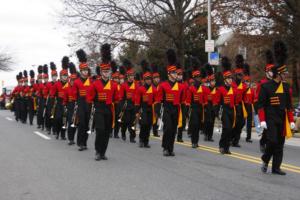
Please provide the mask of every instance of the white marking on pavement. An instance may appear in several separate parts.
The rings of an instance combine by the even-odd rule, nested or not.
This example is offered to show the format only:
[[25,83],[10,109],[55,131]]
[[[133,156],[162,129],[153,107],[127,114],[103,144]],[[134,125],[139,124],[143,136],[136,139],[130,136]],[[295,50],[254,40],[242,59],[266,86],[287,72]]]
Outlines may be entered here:
[[6,117],[7,120],[12,121],[13,121],[13,119],[9,117]]
[[39,136],[43,138],[43,139],[50,140],[51,140],[51,138],[37,131],[34,132],[34,133]]

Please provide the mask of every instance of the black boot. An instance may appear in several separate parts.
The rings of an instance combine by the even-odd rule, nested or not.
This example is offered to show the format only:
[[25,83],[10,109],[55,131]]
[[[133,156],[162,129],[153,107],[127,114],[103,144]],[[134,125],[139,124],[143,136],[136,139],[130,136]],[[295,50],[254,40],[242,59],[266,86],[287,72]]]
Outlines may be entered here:
[[261,170],[263,173],[267,173],[268,165],[268,164],[263,161],[262,163]]
[[272,174],[281,175],[283,176],[286,175],[286,172],[285,172],[280,169],[273,169],[272,172]]

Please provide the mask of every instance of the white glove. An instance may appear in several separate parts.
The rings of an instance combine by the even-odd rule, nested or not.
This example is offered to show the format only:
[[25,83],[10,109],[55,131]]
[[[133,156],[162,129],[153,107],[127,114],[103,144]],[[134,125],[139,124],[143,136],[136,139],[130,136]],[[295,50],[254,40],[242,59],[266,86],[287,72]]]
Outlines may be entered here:
[[290,127],[293,131],[296,127],[294,122],[293,122],[290,123]]
[[267,125],[265,121],[261,121],[263,122],[260,122],[260,127],[263,129],[267,129]]

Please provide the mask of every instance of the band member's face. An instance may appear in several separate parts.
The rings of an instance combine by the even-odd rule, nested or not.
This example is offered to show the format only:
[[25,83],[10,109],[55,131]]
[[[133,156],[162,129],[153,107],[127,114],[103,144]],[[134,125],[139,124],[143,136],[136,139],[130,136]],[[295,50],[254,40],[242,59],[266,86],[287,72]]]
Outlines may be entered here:
[[106,80],[110,78],[111,74],[111,70],[101,70],[101,74],[102,78]]
[[42,83],[43,81],[43,79],[39,78],[38,81],[38,83]]
[[43,79],[44,83],[48,83],[48,78],[45,78]]
[[28,82],[26,80],[24,83],[25,86],[28,86]]
[[226,85],[229,86],[231,86],[232,82],[232,78],[230,77],[229,77],[224,80]]
[[133,82],[134,78],[134,75],[129,75],[127,76],[128,82]]
[[120,84],[123,84],[125,80],[123,78],[121,79],[120,80]]
[[68,78],[68,76],[67,75],[63,75],[60,77],[63,82],[67,82]]
[[22,86],[22,82],[20,80],[18,83],[19,86]]
[[70,84],[73,85],[74,84],[74,80],[76,79],[70,79]]
[[89,73],[88,69],[84,69],[80,71],[82,72],[81,73],[84,78],[87,78]]
[[195,79],[197,82],[201,82],[201,80],[200,76],[196,76]]
[[57,76],[52,76],[52,81],[55,82],[57,81]]
[[289,75],[287,71],[286,72],[280,73],[281,81],[286,82],[288,78],[288,74]]
[[121,83],[120,82],[119,78],[113,78],[113,81],[117,83]]
[[266,76],[268,79],[272,79],[273,77],[273,72],[272,71],[268,71],[266,72]]
[[159,77],[155,77],[153,80],[154,83],[157,84],[160,82],[160,78]]
[[177,81],[178,80],[177,75],[178,74],[174,71],[175,72],[169,72],[169,79],[172,81]]
[[145,78],[145,84],[150,85],[152,84],[152,79],[151,78],[147,78],[146,80]]
[[210,82],[210,86],[213,87],[215,87],[216,82],[214,81],[216,80],[211,80]]
[[236,73],[236,77],[238,80],[242,80],[243,78],[243,73],[238,73],[237,75]]
[[250,81],[245,81],[245,83],[247,86],[247,88],[250,88]]
[[183,79],[183,75],[181,74],[177,74],[177,79],[178,81],[182,81]]

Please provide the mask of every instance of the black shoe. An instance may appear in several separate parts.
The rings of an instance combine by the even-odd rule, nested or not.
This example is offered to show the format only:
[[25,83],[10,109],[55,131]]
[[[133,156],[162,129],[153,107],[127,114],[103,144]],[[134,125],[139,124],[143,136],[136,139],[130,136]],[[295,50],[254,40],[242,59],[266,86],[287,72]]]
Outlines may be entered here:
[[66,137],[62,137],[61,140],[66,140]]
[[170,156],[174,157],[175,155],[175,153],[173,152],[169,152],[169,156]]
[[88,149],[87,146],[83,146],[83,150],[87,150]]
[[100,161],[101,159],[101,157],[99,153],[96,153],[95,158],[96,161]]
[[103,160],[108,160],[108,158],[104,155],[102,155],[101,158]]
[[144,144],[144,148],[150,148],[152,147],[148,144]]
[[272,174],[281,175],[283,176],[286,175],[286,172],[285,172],[280,169],[275,169],[277,170],[272,170]]
[[198,144],[192,144],[192,148],[198,148],[199,147]]
[[158,134],[153,134],[154,137],[160,137],[160,135]]
[[247,144],[248,143],[252,143],[253,141],[250,139],[246,139]]
[[141,148],[145,147],[144,146],[144,145],[141,141],[139,144],[140,149]]
[[184,142],[182,138],[177,138],[177,142],[183,143]]
[[241,145],[237,143],[238,144],[232,144],[232,147],[240,148],[241,146]]
[[81,145],[78,150],[79,151],[83,151],[84,149],[83,145],[82,147]]
[[261,170],[263,173],[267,173],[268,165],[267,163],[263,162],[262,163]]
[[130,139],[130,143],[136,143],[135,139]]
[[38,124],[37,129],[40,129],[42,127],[39,125]]
[[167,157],[171,155],[169,153],[168,150],[164,150],[163,153],[163,155]]
[[208,138],[209,143],[210,142],[214,142],[214,140],[212,138]]
[[232,154],[230,151],[230,150],[225,150],[225,154],[230,154],[228,155]]
[[122,140],[125,141],[126,141],[126,136],[122,136]]
[[69,140],[68,145],[70,145],[70,146],[75,144],[75,142],[74,141],[70,141]]
[[34,123],[30,122],[30,126],[34,125],[32,124]]
[[115,135],[114,138],[118,139],[121,138],[117,135]]
[[224,148],[219,148],[219,152],[224,155],[226,152]]

